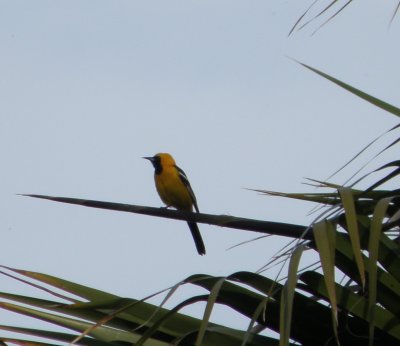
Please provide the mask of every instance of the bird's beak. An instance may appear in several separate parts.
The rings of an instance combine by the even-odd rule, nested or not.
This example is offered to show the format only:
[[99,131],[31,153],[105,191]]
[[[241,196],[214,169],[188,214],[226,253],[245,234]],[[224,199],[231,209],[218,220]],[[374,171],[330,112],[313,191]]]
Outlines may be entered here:
[[142,158],[150,161],[153,162],[154,158],[152,157],[142,157]]

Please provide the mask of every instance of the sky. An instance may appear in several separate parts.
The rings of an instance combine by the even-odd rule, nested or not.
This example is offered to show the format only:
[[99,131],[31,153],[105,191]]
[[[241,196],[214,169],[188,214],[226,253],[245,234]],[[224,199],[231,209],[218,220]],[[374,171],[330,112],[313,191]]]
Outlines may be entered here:
[[[141,157],[169,151],[188,176],[202,212],[308,225],[312,221],[311,204],[260,195],[247,188],[293,192],[310,191],[303,183],[306,177],[323,180],[377,136],[398,122],[395,117],[359,99],[297,64],[293,59],[306,63],[388,102],[398,106],[399,19],[389,22],[397,1],[386,2],[378,7],[374,1],[354,2],[330,22],[314,33],[325,17],[288,36],[289,30],[312,2],[308,1],[108,1],[12,1],[2,1],[0,8],[0,149],[2,161],[0,205],[0,217],[3,247],[0,257],[0,265],[46,273],[123,296],[140,299],[174,284],[195,273],[226,275],[242,270],[257,271],[289,240],[277,237],[270,237],[227,250],[233,246],[259,235],[200,224],[207,251],[207,256],[198,256],[186,225],[182,222],[61,204],[17,196],[21,193],[83,198],[158,207],[163,205],[154,188],[153,167]],[[0,323],[39,326],[25,318],[0,310]],[[1,276],[2,291],[29,293],[24,286]],[[193,291],[188,287],[175,295],[168,306],[172,307]],[[246,327],[240,316],[229,313],[228,323],[235,327]],[[200,317],[205,306],[200,304],[184,311]],[[212,321],[226,321],[226,311],[215,311]],[[341,184],[351,170],[334,180]],[[315,13],[328,2],[321,1],[316,4]]]

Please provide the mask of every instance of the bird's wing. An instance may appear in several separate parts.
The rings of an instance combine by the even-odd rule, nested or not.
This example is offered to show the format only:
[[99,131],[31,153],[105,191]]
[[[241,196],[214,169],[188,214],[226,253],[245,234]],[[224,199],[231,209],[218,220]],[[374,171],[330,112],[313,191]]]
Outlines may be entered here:
[[178,172],[179,176],[181,180],[187,188],[189,192],[191,198],[195,209],[198,213],[199,212],[199,208],[198,207],[196,198],[194,193],[192,189],[188,179],[185,173],[182,169],[177,166],[175,166]]

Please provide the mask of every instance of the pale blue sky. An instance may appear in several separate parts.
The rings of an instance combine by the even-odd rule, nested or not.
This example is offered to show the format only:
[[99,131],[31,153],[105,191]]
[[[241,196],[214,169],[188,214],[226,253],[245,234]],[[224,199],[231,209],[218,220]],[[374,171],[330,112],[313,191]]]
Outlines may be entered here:
[[[395,124],[397,119],[358,99],[289,60],[291,56],[398,106],[399,54],[398,38],[400,25],[397,18],[389,30],[388,23],[396,2],[379,6],[373,1],[356,2],[317,33],[311,36],[318,23],[288,37],[289,30],[308,5],[307,1],[42,1],[14,1],[3,1],[0,7],[0,140],[3,188],[0,197],[0,216],[3,247],[0,264],[51,274],[124,296],[140,298],[169,286],[194,273],[225,275],[241,270],[257,270],[288,240],[270,237],[226,252],[227,247],[252,238],[253,234],[200,225],[207,250],[206,257],[198,256],[186,225],[180,222],[66,205],[20,197],[15,193],[35,193],[155,206],[162,206],[154,188],[152,167],[141,158],[161,151],[170,152],[187,174],[195,191],[201,211],[308,225],[311,219],[307,214],[313,205],[258,195],[242,188],[259,188],[283,191],[302,191],[308,188],[301,185],[304,177],[325,178],[377,135]],[[0,310],[0,323],[11,323],[10,314]],[[15,291],[15,284],[2,278],[2,286]],[[233,326],[243,325],[230,320]]]

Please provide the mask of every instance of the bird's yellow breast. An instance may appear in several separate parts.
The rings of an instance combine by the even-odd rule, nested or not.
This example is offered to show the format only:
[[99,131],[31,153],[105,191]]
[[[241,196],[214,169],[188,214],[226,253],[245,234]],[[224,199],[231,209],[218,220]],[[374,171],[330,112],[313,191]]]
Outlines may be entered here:
[[161,199],[167,206],[171,206],[181,210],[192,210],[193,203],[191,197],[187,188],[181,180],[177,171],[174,166],[174,169],[163,169],[162,174],[155,174],[155,181],[156,187]]

